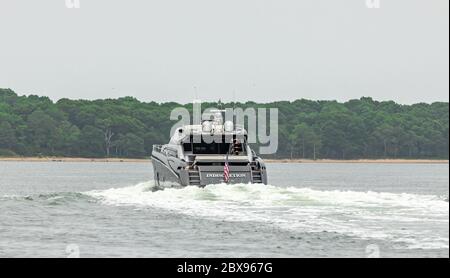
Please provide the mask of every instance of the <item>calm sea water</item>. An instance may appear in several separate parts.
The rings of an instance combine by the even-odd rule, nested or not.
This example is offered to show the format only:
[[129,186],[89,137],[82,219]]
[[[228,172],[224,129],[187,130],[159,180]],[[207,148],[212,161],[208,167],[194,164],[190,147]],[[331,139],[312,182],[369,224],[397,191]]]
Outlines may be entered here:
[[270,185],[215,185],[202,188],[192,187],[154,191],[153,176],[151,163],[134,163],[0,162],[0,257],[212,257],[377,257],[449,257],[449,164],[280,164],[272,163],[268,165]]

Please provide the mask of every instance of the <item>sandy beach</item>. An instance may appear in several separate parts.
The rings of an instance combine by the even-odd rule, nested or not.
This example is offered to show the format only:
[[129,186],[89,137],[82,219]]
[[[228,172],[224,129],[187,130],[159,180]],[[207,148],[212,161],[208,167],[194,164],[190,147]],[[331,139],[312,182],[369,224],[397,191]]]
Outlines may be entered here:
[[[369,163],[392,164],[448,164],[450,160],[430,159],[366,159],[344,160],[322,159],[315,160],[307,159],[265,159],[265,162],[270,163]],[[147,163],[151,161],[151,158],[142,159],[122,158],[89,158],[55,157],[0,157],[0,161],[21,162],[97,162],[101,163],[114,162],[138,162]]]
[[145,159],[141,159],[119,158],[94,158],[60,157],[0,157],[0,161],[21,162],[149,162],[151,158]]

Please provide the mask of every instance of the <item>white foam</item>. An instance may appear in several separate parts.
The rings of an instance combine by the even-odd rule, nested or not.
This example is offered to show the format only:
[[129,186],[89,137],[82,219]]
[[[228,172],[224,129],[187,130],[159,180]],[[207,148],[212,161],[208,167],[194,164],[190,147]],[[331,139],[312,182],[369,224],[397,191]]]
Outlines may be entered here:
[[[224,184],[212,185],[202,188],[192,186],[180,189],[169,189],[153,192],[154,183],[152,181],[129,187],[86,192],[90,196],[98,198],[105,204],[153,207],[172,211],[192,216],[218,220],[235,221],[255,221],[279,227],[284,229],[307,232],[319,232],[323,231],[336,232],[366,238],[385,239],[408,244],[412,248],[418,247],[423,248],[448,248],[448,233],[449,211],[448,203],[438,196],[409,194],[345,191],[322,191],[305,188],[288,187],[284,188],[267,185],[249,184],[228,185]],[[424,232],[414,223],[441,226],[447,226],[446,235],[440,235],[432,231]]]

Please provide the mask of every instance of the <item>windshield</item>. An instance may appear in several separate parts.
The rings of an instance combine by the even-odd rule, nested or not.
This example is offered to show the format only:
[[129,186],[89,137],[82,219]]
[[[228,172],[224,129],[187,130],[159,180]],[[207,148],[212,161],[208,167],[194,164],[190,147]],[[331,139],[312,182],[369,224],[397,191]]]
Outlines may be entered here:
[[186,142],[182,144],[185,152],[192,152],[192,154],[196,154],[200,155],[205,154],[211,154],[209,155],[217,154],[226,155],[224,154],[237,155],[246,155],[245,143],[240,143],[240,141],[234,138],[233,143],[218,143],[214,142],[210,143],[203,140],[199,143]]
[[231,145],[228,143],[207,143],[203,142],[201,143],[193,143],[192,146],[192,150],[193,154],[227,154]]

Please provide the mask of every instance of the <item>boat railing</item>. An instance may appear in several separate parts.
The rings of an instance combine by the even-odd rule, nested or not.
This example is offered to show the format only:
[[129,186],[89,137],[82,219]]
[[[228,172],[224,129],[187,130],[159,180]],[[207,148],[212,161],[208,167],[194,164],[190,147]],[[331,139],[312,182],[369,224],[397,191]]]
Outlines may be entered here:
[[161,152],[162,148],[163,145],[153,145],[153,151],[157,152]]

